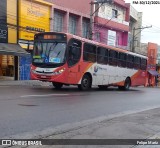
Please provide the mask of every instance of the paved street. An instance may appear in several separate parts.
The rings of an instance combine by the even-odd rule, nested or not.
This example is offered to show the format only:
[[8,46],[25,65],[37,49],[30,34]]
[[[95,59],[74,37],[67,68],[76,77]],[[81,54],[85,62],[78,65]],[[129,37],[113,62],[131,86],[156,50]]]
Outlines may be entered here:
[[4,137],[21,138],[37,136],[44,134],[46,136],[51,134],[56,129],[62,129],[70,126],[74,127],[75,123],[79,123],[81,125],[85,125],[98,119],[103,119],[109,116],[119,115],[123,115],[136,112],[154,108],[160,106],[159,88],[147,88],[139,87],[133,88],[129,91],[120,91],[116,88],[111,88],[106,91],[101,91],[97,88],[93,88],[92,90],[84,92],[78,90],[77,87],[66,87],[59,91],[55,90],[52,86],[46,85],[40,85],[38,82],[33,84],[29,82],[28,83],[20,82],[13,85],[3,82],[0,86],[0,124],[0,137],[3,138]]
[[[103,119],[88,125],[74,129],[59,133],[55,133],[50,136],[43,138],[45,139],[53,141],[57,141],[54,139],[60,139],[64,142],[65,141],[61,139],[71,139],[75,144],[69,145],[45,145],[41,147],[43,148],[47,148],[51,147],[54,148],[159,148],[160,146],[160,127],[159,123],[160,121],[160,108],[155,108],[157,109],[153,109],[136,113],[125,115],[113,116],[109,118]],[[34,146],[34,148],[38,148],[40,146]],[[33,148],[33,146],[29,146],[29,148]],[[43,140],[41,140],[42,142],[43,144]],[[83,144],[86,143],[88,144]],[[106,143],[108,144],[103,144]],[[17,147],[12,147],[15,148]]]

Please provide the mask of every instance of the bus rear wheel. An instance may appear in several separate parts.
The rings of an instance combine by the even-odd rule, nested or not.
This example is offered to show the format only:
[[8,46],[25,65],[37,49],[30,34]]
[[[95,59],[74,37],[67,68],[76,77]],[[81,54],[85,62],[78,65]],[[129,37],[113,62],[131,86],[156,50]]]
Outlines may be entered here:
[[130,86],[131,86],[131,82],[130,78],[126,78],[125,83],[124,81],[124,86],[119,86],[119,89],[122,90],[129,90]]
[[90,76],[87,74],[85,74],[82,79],[81,82],[80,86],[79,84],[78,87],[80,90],[86,90],[90,89],[92,84],[92,80]]
[[61,89],[63,85],[62,83],[54,82],[52,82],[53,86],[57,89]]

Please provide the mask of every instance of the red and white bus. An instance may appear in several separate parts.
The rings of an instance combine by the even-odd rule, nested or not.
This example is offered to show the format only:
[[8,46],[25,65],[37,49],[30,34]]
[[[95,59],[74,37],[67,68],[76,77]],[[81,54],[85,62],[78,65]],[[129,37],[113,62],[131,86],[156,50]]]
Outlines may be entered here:
[[60,89],[64,85],[77,85],[82,90],[86,90],[90,88],[95,85],[102,89],[106,88],[109,86],[117,86],[121,89],[128,90],[132,86],[136,86],[145,85],[146,77],[147,57],[139,54],[133,53],[123,49],[117,48],[100,43],[79,37],[71,34],[65,33],[47,32],[35,34],[34,42],[33,57],[31,68],[31,79],[49,82],[52,82],[55,88]]

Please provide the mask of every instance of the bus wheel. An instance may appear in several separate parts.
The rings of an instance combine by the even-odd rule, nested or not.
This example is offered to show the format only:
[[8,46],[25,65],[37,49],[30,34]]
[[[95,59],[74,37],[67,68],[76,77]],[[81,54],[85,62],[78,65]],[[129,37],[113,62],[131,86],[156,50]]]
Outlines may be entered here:
[[92,81],[90,76],[87,74],[85,74],[82,79],[81,82],[80,86],[79,84],[78,87],[80,90],[87,90],[91,88],[91,82],[92,84],[91,80]]
[[126,78],[124,85],[125,86],[119,86],[119,89],[122,90],[129,90],[129,89],[131,85],[131,83],[130,78]]
[[62,83],[54,82],[52,82],[53,86],[57,89],[61,89],[63,85]]
[[124,86],[124,90],[129,90],[129,89],[131,85],[131,83],[130,78],[126,78]]

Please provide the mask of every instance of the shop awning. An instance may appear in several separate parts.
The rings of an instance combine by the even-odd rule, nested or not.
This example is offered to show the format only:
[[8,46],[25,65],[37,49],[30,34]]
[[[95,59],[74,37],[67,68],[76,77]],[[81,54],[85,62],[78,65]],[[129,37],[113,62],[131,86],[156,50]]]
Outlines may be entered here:
[[160,74],[155,70],[148,70],[149,73],[154,76],[160,76]]
[[26,49],[21,48],[20,45],[16,44],[8,43],[0,43],[0,54],[10,55],[21,56],[30,54],[26,51],[24,50]]

